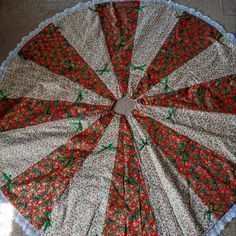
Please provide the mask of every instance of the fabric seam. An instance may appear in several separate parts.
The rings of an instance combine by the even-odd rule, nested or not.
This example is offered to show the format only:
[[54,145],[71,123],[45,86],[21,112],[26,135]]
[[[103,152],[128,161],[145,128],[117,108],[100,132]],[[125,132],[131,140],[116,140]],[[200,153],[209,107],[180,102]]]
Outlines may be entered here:
[[[82,9],[86,9],[92,5],[104,3],[121,2],[126,2],[123,0],[92,0],[87,2],[81,2],[74,6],[75,7],[67,8],[61,12],[56,14],[52,17],[47,19],[39,24],[37,28],[30,32],[27,36],[23,37],[14,50],[10,51],[6,59],[1,63],[0,70],[0,82],[2,81],[7,70],[8,66],[24,45],[43,29],[43,28],[52,23],[77,10]],[[141,3],[162,3],[176,10],[180,10],[185,11],[193,15],[198,17],[214,27],[230,42],[236,46],[236,39],[234,35],[225,31],[224,27],[209,17],[200,12],[188,7],[174,2],[170,0],[142,0]],[[204,235],[207,236],[215,236],[219,235],[224,228],[226,224],[232,220],[236,215],[236,204],[234,204],[232,208],[219,220],[209,232]],[[25,233],[30,236],[39,236],[44,235],[36,230],[17,210],[13,205],[16,212],[15,220],[22,228]],[[0,190],[0,200],[10,203],[12,205],[4,196]],[[127,0],[132,1],[134,0]]]

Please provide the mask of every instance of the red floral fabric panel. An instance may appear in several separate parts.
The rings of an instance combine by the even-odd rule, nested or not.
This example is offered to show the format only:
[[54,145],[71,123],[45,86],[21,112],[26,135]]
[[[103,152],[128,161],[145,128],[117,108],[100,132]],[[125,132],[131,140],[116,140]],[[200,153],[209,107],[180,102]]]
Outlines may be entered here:
[[208,82],[205,82],[189,87],[177,90],[177,91],[164,94],[160,94],[148,97],[148,96],[138,100],[138,102],[144,105],[171,107],[190,109],[197,110],[212,112],[231,113],[236,114],[236,75],[231,75]]
[[24,46],[20,51],[19,54],[21,56],[25,59],[34,61],[34,62],[47,68],[51,71],[58,75],[62,75],[71,80],[78,83],[83,87],[92,91],[100,95],[105,98],[113,100],[117,99],[115,97],[94,71],[84,60],[72,46],[68,42],[53,23],[51,23],[35,36],[28,42]]
[[219,219],[231,208],[236,201],[236,164],[228,160],[209,149],[181,134],[180,134],[139,111],[134,111],[134,116],[142,127],[149,135],[153,143],[153,145],[158,144],[158,146],[165,156],[167,158],[172,162],[182,176],[184,177],[188,184],[209,208],[207,214],[214,214]]
[[89,156],[99,141],[114,116],[114,112],[112,111],[96,120],[88,129],[87,129],[68,140],[66,144],[59,147],[43,159],[36,164],[32,166],[20,175],[10,181],[1,188],[2,192],[19,211],[32,225],[39,229],[50,221],[50,213],[53,207],[65,190],[71,179],[82,165],[85,158]]
[[158,234],[156,227],[156,220],[151,206],[149,200],[148,192],[141,170],[141,161],[135,148],[134,139],[131,129],[125,116],[120,116],[120,130],[118,140],[117,154],[115,158],[115,163],[111,185],[103,233],[102,235],[113,235],[115,231],[117,236],[142,234],[148,236],[154,235],[157,236]]
[[185,63],[190,60],[203,51],[216,41],[216,40],[222,36],[219,32],[207,23],[203,21],[197,17],[184,12],[180,17],[177,23],[167,39],[158,52],[156,56],[140,81],[137,87],[132,96],[133,99],[138,98],[142,94],[148,91],[152,87],[159,82],[165,77],[180,67]]
[[58,120],[67,118],[71,117],[75,117],[80,114],[81,115],[95,115],[110,110],[110,106],[98,105],[93,105],[82,103],[74,103],[67,101],[59,101],[43,100],[31,98],[26,98],[22,97],[20,98],[6,98],[0,101],[0,132],[3,132],[19,128],[24,128],[27,126],[31,126],[40,124],[45,122]]
[[106,42],[114,71],[117,77],[122,96],[127,93],[130,67],[128,65],[131,61],[133,46],[134,38],[136,30],[139,12],[140,2],[136,1],[134,2],[121,2],[105,3],[96,5],[96,10],[100,19],[102,29],[104,33]]

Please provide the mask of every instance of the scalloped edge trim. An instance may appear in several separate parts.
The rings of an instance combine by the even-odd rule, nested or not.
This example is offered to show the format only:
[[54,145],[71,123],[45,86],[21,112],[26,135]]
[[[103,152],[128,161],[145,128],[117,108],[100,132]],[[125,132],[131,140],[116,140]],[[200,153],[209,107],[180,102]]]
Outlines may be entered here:
[[44,236],[44,234],[36,230],[23,216],[11,203],[4,195],[1,190],[0,192],[0,204],[2,203],[6,203],[10,205],[13,208],[14,212],[14,219],[17,224],[21,226],[22,230],[29,236]]
[[[89,6],[102,3],[115,2],[126,2],[123,0],[93,0],[86,2],[81,2],[71,8],[67,8],[63,11],[54,15],[53,17],[47,19],[39,24],[37,28],[29,33],[28,35],[22,38],[20,43],[17,44],[16,48],[9,53],[7,57],[2,63],[0,67],[0,83],[2,79],[3,80],[5,72],[6,72],[7,68],[11,61],[18,53],[25,44],[37,34],[45,27],[49,24],[56,21],[73,12],[80,9],[87,9]],[[209,17],[194,9],[171,1],[172,0],[143,0],[139,2],[154,3],[161,3],[165,4],[170,7],[175,9],[185,11],[193,15],[198,17],[214,27],[221,33],[222,33],[227,40],[236,46],[236,39],[234,35],[225,31],[224,27]],[[41,236],[45,235],[41,233],[34,228],[18,211],[5,197],[0,190],[0,201],[9,203],[13,207],[16,212],[15,221],[21,226],[23,231],[29,236]],[[236,203],[213,227],[205,236],[218,236],[220,233],[231,220],[236,217]],[[126,0],[129,1],[136,1],[134,0]]]
[[218,221],[217,222],[208,233],[205,234],[205,236],[216,236],[220,234],[223,229],[224,231],[225,226],[231,221],[232,221],[232,219],[236,217],[236,204],[234,204],[228,212]]
[[[23,217],[21,213],[19,213],[17,209],[10,203],[1,191],[0,192],[0,204],[2,203],[6,203],[10,205],[14,210],[14,218],[15,222],[19,224],[24,232],[29,236],[44,236],[44,234],[38,231]],[[214,225],[212,229],[205,234],[205,236],[216,236],[220,234],[223,229],[224,229],[226,224],[230,222],[232,219],[236,217],[236,204],[234,204],[232,208]]]

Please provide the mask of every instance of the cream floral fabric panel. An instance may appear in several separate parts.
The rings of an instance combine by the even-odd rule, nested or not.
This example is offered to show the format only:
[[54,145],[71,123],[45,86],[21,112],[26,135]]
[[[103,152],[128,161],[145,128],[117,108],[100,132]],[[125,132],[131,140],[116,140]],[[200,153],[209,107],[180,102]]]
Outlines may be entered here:
[[224,40],[224,45],[217,42],[213,44],[208,48],[204,51],[175,71],[168,76],[160,83],[159,83],[151,89],[145,94],[140,97],[147,96],[151,96],[159,93],[163,93],[163,86],[165,82],[172,89],[176,90],[187,87],[207,81],[211,81],[222,77],[236,73],[236,50],[232,43]]
[[[77,127],[71,124],[77,121],[77,118],[70,118],[62,120],[48,122],[34,126],[30,126],[23,129],[16,129],[6,132],[0,134],[0,173],[6,173],[11,174],[13,178],[18,175],[42,159],[59,146],[64,144],[68,139],[75,135]],[[83,129],[85,129],[93,123],[99,116],[94,116],[92,117],[88,117],[81,121]],[[0,181],[0,185],[1,185],[7,182],[1,176]]]
[[150,116],[178,132],[183,134],[196,141],[204,146],[209,148],[224,156],[230,160],[236,163],[236,145],[235,147],[236,140],[236,136],[235,132],[236,128],[236,116],[230,114],[216,113],[212,113],[199,111],[195,111],[184,109],[175,109],[167,107],[141,106],[143,105],[138,104],[139,109],[150,115]]
[[52,213],[53,223],[51,229],[47,231],[46,236],[56,235],[64,236],[70,231],[72,235],[90,235],[88,236],[101,235],[103,228],[104,220],[107,207],[107,201],[109,192],[109,188],[111,183],[112,173],[116,151],[111,151],[107,150],[101,151],[102,145],[107,146],[111,144],[115,147],[117,146],[117,142],[119,127],[119,116],[115,116],[110,124],[101,140],[99,142],[93,153],[86,159],[81,170],[74,176],[73,180],[70,184],[67,192],[62,197],[60,201],[56,205]]
[[77,51],[82,58],[90,65],[93,70],[95,70],[102,80],[117,98],[120,98],[120,93],[114,72],[111,65],[110,58],[105,41],[105,40],[97,13],[91,10],[82,9],[81,11],[73,13],[71,15],[64,17],[64,18],[55,24],[60,25],[60,31],[68,41]]
[[[186,181],[181,177],[177,171],[156,145],[151,144],[146,146],[140,150],[140,156],[142,160],[143,167],[142,170],[145,176],[150,189],[150,197],[157,221],[158,227],[158,233],[163,236],[168,235],[178,236],[181,235],[201,235],[205,230],[212,226],[217,221],[214,217],[208,224],[205,220],[205,212],[207,211],[207,207],[203,204],[199,198],[187,185]],[[140,139],[148,139],[148,133],[143,132],[136,120],[131,115],[128,120],[132,125],[136,140],[137,143],[140,143]],[[174,187],[178,181],[178,188]]]
[[31,61],[24,60],[21,56],[16,56],[10,64],[3,80],[0,84],[0,88],[4,93],[8,93],[10,97],[15,98],[23,96],[35,98],[39,99],[54,100],[62,100],[74,102],[80,94],[84,94],[83,98],[79,100],[84,103],[93,104],[98,104],[111,105],[111,101],[102,97],[95,93],[89,90],[82,87],[78,84],[71,81],[63,76],[55,74],[43,67]]
[[138,84],[146,69],[150,64],[173,28],[178,20],[176,16],[176,11],[163,4],[158,4],[158,5],[150,3],[143,3],[144,8],[140,11],[139,15],[138,24],[135,36],[134,47],[130,69],[131,71],[129,80],[128,95],[131,96],[134,90]]

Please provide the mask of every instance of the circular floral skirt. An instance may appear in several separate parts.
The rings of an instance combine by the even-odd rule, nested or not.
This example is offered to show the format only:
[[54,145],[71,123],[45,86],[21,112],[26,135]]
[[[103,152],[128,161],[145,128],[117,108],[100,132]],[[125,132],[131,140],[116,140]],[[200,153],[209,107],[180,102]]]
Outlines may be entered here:
[[236,215],[236,146],[236,48],[234,40],[218,29],[219,25],[210,24],[195,13],[167,1],[155,2],[126,1],[128,2],[86,3],[72,8],[44,23],[17,48],[8,60],[8,67],[4,69],[0,86],[0,184],[2,194],[37,231],[46,235],[68,236],[99,235],[146,235],[181,236],[216,235],[227,221]]

